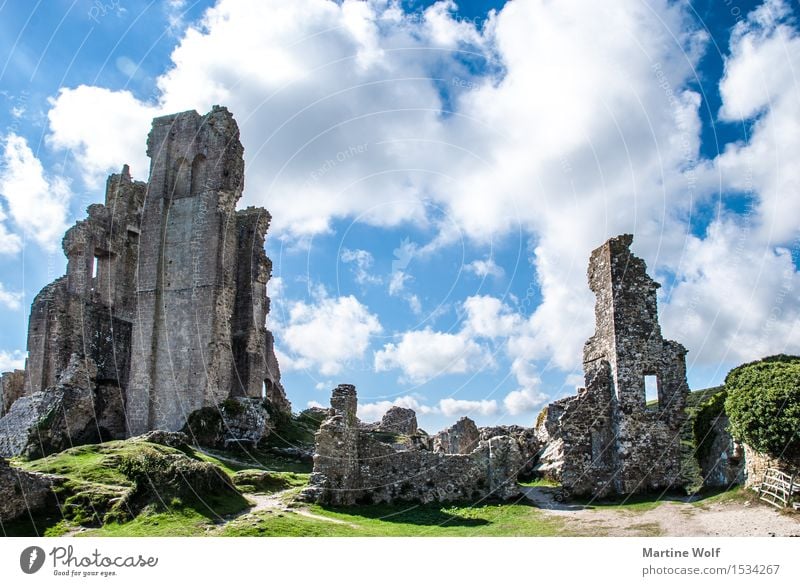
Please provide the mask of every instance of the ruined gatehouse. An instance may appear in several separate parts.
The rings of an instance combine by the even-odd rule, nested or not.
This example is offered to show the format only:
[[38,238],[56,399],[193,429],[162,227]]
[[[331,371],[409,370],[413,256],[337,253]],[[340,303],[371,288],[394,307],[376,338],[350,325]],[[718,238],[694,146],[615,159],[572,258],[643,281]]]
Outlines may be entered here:
[[[60,378],[73,361],[85,361],[94,413],[83,437],[69,438],[77,443],[133,435],[156,429],[179,431],[193,411],[229,400],[263,399],[274,413],[290,413],[266,320],[270,308],[266,290],[272,267],[263,247],[271,217],[265,208],[235,209],[244,187],[243,150],[236,121],[226,108],[216,106],[205,116],[192,111],[155,118],[146,145],[151,164],[148,182],[133,181],[127,166],[108,178],[104,204],[90,205],[87,217],[68,230],[62,242],[67,261],[67,274],[42,289],[32,304],[28,335],[28,357],[24,374],[2,375],[1,438],[21,434],[58,406],[39,394],[65,386]],[[14,452],[0,442],[0,454]]]
[[[630,251],[632,235],[621,235],[608,241],[591,253],[588,271],[589,286],[596,296],[595,314],[596,331],[584,346],[583,363],[586,387],[579,389],[577,395],[550,404],[539,430],[549,440],[539,467],[561,480],[564,489],[571,494],[601,496],[677,488],[681,483],[680,434],[686,417],[685,406],[689,390],[686,378],[685,358],[686,350],[680,343],[664,339],[658,322],[656,292],[660,285],[647,275],[645,263]],[[651,377],[658,390],[658,401],[648,405],[645,390],[645,377]]]

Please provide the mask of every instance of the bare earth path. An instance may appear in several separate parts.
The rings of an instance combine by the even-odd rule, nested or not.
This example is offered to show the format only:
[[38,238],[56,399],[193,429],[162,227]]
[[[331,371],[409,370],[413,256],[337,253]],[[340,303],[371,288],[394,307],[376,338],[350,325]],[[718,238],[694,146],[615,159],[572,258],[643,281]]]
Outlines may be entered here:
[[557,516],[565,520],[567,531],[581,535],[638,536],[800,536],[800,518],[796,515],[786,515],[753,499],[749,505],[736,501],[694,504],[673,500],[666,500],[652,509],[644,511],[627,510],[609,507],[596,507],[558,503],[553,499],[556,490],[542,487],[522,487],[524,495],[547,514]]
[[341,520],[316,514],[303,507],[290,507],[284,502],[283,498],[294,490],[292,488],[272,494],[254,493],[247,493],[246,498],[255,504],[235,517],[239,518],[252,515],[264,510],[289,514],[296,514],[304,517],[336,524],[347,525],[353,527],[357,526]]

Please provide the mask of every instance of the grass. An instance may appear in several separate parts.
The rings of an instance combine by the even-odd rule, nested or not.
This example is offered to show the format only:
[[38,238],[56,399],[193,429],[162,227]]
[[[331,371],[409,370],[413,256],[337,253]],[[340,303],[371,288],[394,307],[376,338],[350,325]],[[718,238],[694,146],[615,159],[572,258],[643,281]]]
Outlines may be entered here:
[[[209,460],[189,448],[182,450],[140,441],[113,441],[77,447],[34,461],[13,460],[13,464],[26,470],[59,475],[64,479],[55,489],[53,502],[34,516],[24,516],[12,523],[3,524],[2,531],[7,536],[60,535],[85,528],[100,527],[85,533],[103,535],[195,535],[204,533],[207,525],[224,520],[226,516],[245,510],[249,505],[245,497],[231,487],[229,471],[199,463]],[[305,481],[301,476],[290,473],[280,473],[272,481],[291,487]],[[155,467],[142,469],[143,477],[137,480],[129,470],[131,460]],[[209,482],[218,489],[204,491],[197,483]],[[229,480],[214,482],[216,473]]]
[[278,472],[291,472],[309,474],[312,468],[311,464],[287,457],[277,455],[268,451],[270,447],[265,447],[254,450],[236,450],[226,451],[203,448],[202,452],[195,452],[196,457],[208,462],[215,464],[231,475],[241,470],[256,469]]
[[[33,518],[25,517],[2,525],[0,532],[10,536],[55,536],[69,534],[88,536],[440,536],[550,536],[575,534],[566,520],[530,505],[526,500],[497,504],[460,505],[456,504],[414,504],[343,507],[306,506],[286,502],[308,483],[308,467],[290,458],[275,457],[266,450],[197,451],[190,448],[179,450],[146,442],[115,441],[75,448],[35,461],[14,460],[13,464],[28,470],[61,475],[66,479],[57,493],[57,502]],[[202,462],[214,465],[220,474],[230,479],[238,490],[206,490],[197,495],[174,486],[153,494],[141,490],[133,500],[132,515],[106,515],[120,498],[128,497],[139,488],[124,463],[146,455],[154,466],[163,461],[181,460],[183,469],[190,469]],[[600,510],[618,510],[630,514],[631,523],[636,523],[636,515],[656,508],[665,500],[686,500],[678,497],[650,494],[614,501],[582,501],[588,507]],[[692,504],[701,508],[716,503],[752,500],[754,494],[741,488],[725,492],[704,494]],[[273,494],[280,491],[288,510],[262,509],[247,514],[251,504],[243,493]],[[644,535],[658,534],[654,524],[641,523],[632,527]],[[556,487],[556,483],[536,479],[523,486]]]
[[232,479],[234,484],[241,492],[248,493],[261,493],[270,494],[288,489],[307,485],[310,475],[292,472],[270,472],[259,470],[242,470],[233,475]]
[[248,505],[247,501],[239,496],[230,494],[224,495],[210,494],[193,503],[185,505],[180,502],[172,501],[167,509],[152,505],[141,511],[133,520],[122,523],[113,522],[104,524],[102,527],[81,532],[80,536],[103,537],[123,536],[128,537],[159,536],[199,536],[206,535],[218,525],[225,522],[238,513],[242,512]]
[[463,536],[553,536],[566,534],[561,520],[544,514],[535,507],[520,502],[516,503],[473,505],[469,506],[436,504],[418,505],[375,505],[341,508],[332,508],[313,505],[309,510],[313,514],[326,519],[309,518],[293,512],[280,513],[263,511],[256,515],[234,520],[217,534],[225,536],[328,536],[332,537],[361,536],[411,537],[422,536],[452,537]]

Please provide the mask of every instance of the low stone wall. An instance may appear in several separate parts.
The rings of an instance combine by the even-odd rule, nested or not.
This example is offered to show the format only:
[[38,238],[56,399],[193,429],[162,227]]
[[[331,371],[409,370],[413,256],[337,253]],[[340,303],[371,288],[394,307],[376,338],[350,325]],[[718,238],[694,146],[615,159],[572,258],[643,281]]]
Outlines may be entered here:
[[10,466],[4,459],[0,457],[0,506],[0,521],[7,522],[29,512],[33,512],[45,506],[52,495],[52,485],[60,479],[52,476],[27,472]]
[[308,488],[300,495],[303,500],[338,506],[406,501],[423,503],[460,501],[477,502],[488,498],[507,499],[519,495],[516,478],[522,464],[522,457],[516,440],[508,436],[499,436],[483,441],[469,454],[449,454],[416,448],[413,441],[405,448],[379,441],[380,434],[359,428],[355,415],[356,405],[355,387],[341,384],[333,393],[331,415],[324,421],[317,434],[313,473]]
[[787,458],[778,458],[762,453],[758,452],[751,447],[745,444],[744,446],[745,464],[745,487],[753,489],[757,489],[762,481],[764,473],[767,468],[775,468],[785,473],[796,477],[796,482],[800,482],[800,461],[794,460]]

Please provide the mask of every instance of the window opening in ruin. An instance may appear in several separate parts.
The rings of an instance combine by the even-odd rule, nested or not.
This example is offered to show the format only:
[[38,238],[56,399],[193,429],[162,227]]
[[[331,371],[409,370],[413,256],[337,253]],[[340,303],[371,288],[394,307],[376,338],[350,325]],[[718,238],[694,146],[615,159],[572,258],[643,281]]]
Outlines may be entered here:
[[267,390],[266,381],[263,381],[262,384],[262,388],[261,395],[262,399],[266,398],[267,394]]
[[99,256],[95,254],[93,258],[92,263],[91,275],[92,279],[96,279],[98,275]]
[[646,403],[649,408],[657,409],[659,404],[658,383],[657,375],[648,374],[644,376],[645,396]]

